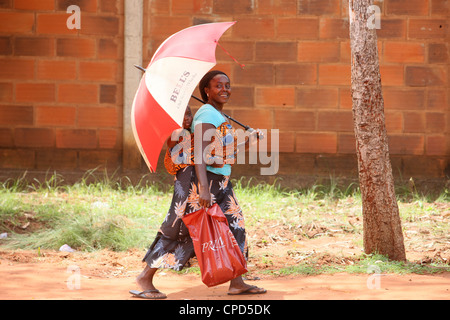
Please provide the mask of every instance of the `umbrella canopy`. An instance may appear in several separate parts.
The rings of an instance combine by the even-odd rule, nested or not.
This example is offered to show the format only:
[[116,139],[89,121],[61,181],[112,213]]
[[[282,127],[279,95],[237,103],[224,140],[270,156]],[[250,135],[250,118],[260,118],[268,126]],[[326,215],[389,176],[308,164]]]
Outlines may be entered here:
[[158,49],[151,60],[141,81],[133,102],[131,119],[134,136],[140,151],[151,172],[155,172],[160,152],[164,143],[174,130],[181,127],[185,111],[192,94],[201,78],[216,64],[215,52],[218,41],[224,32],[236,22],[225,22],[198,25],[184,29],[166,39]]

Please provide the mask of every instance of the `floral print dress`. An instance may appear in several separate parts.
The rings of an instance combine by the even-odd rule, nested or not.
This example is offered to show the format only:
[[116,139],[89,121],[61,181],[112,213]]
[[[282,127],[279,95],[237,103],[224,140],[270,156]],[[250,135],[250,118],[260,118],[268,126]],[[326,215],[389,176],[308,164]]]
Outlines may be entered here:
[[[174,180],[174,192],[170,208],[153,242],[143,260],[147,263],[150,268],[170,268],[179,271],[186,265],[190,258],[195,257],[194,247],[187,228],[181,218],[185,215],[201,209],[199,204],[198,181],[195,172],[195,167],[191,165],[180,169],[176,174]],[[248,257],[248,251],[243,214],[235,195],[229,176],[220,175],[207,171],[207,177],[210,184],[209,188],[213,202],[218,204],[227,218],[229,226],[241,250],[246,258]],[[230,140],[229,135],[233,133],[221,126],[218,130],[217,141],[225,142]],[[229,159],[225,159],[225,163],[233,163]],[[228,130],[231,126],[224,124]],[[229,153],[225,156],[230,157]]]

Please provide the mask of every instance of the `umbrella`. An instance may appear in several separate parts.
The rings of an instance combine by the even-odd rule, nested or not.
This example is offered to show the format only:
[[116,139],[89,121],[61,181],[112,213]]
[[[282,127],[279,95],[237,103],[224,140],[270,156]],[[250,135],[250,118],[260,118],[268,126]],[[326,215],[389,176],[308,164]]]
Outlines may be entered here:
[[153,56],[142,78],[134,99],[131,118],[133,131],[136,142],[143,157],[151,172],[155,172],[160,152],[166,140],[174,130],[181,127],[185,111],[192,94],[201,78],[216,64],[215,53],[219,37],[236,22],[223,22],[198,25],[181,30],[164,41]]

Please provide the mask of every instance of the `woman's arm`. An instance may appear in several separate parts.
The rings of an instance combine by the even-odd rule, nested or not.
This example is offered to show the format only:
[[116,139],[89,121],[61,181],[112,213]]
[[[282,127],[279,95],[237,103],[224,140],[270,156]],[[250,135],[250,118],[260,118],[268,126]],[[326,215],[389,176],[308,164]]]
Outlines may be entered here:
[[238,153],[242,151],[248,151],[251,145],[252,145],[256,144],[258,140],[263,138],[264,136],[261,130],[257,129],[252,131],[249,136],[245,141],[245,142],[240,143],[237,147],[237,153]]
[[195,140],[194,155],[195,169],[197,177],[199,184],[199,204],[204,207],[209,208],[211,205],[211,196],[209,188],[209,183],[207,178],[206,165],[207,167],[205,160],[203,156],[206,148],[212,141],[212,136],[210,141],[204,141],[205,133],[209,130],[216,130],[214,125],[206,123],[202,123],[196,125],[194,129],[194,142]]

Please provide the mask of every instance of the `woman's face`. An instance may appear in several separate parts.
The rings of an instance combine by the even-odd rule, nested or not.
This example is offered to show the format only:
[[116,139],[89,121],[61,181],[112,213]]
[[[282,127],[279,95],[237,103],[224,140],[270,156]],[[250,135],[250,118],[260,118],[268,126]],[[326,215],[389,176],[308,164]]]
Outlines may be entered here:
[[228,102],[231,94],[231,87],[229,78],[227,76],[222,74],[219,74],[210,80],[209,87],[205,87],[205,91],[208,95],[208,101],[214,104],[222,105]]

